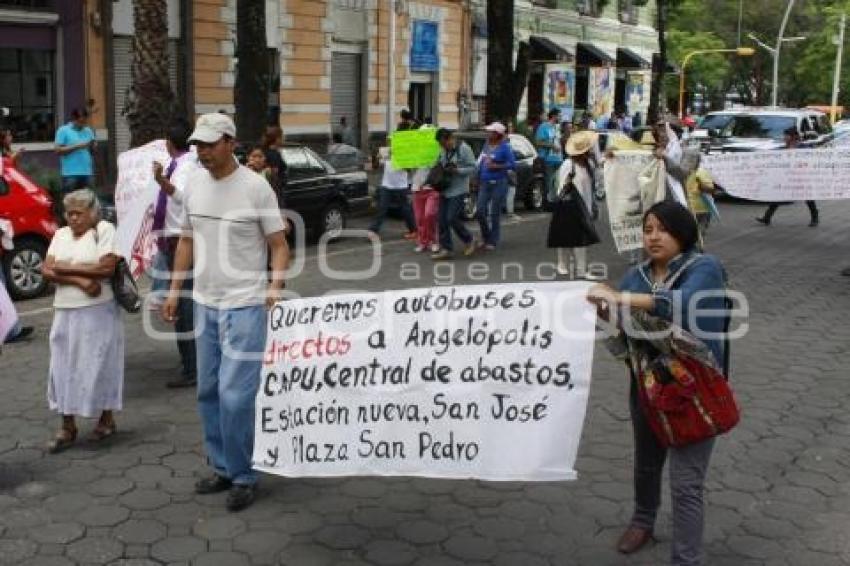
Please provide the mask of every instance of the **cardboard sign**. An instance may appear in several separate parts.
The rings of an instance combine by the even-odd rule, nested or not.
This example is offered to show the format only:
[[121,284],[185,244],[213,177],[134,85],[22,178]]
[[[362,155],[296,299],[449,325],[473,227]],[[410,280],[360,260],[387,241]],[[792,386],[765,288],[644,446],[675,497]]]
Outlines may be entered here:
[[433,166],[439,157],[440,151],[440,146],[436,140],[436,130],[432,128],[414,130],[405,130],[394,132],[391,137],[391,151],[392,167],[397,170],[404,169],[414,169]]

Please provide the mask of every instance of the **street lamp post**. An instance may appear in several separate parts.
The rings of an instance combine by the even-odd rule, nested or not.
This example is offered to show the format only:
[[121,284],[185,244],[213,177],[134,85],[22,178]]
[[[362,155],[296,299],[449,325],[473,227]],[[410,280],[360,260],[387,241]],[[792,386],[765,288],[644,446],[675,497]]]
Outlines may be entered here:
[[[748,37],[754,41],[759,46],[771,54],[773,59],[774,79],[772,93],[772,106],[777,106],[778,74],[778,51],[777,49],[766,44],[760,40],[753,34],[749,32]],[[787,37],[780,37],[780,44],[806,40],[806,36]]]
[[773,70],[772,101],[772,107],[778,107],[778,82],[779,70],[780,52],[784,34],[791,11],[796,0],[789,0],[780,28],[774,53]]
[[732,49],[720,49],[698,50],[693,51],[687,54],[683,60],[681,67],[680,77],[679,100],[679,119],[684,118],[684,101],[685,87],[686,67],[691,58],[697,55],[705,54],[726,53],[734,53],[738,56],[747,57],[754,55],[755,49],[748,47],[740,47]]

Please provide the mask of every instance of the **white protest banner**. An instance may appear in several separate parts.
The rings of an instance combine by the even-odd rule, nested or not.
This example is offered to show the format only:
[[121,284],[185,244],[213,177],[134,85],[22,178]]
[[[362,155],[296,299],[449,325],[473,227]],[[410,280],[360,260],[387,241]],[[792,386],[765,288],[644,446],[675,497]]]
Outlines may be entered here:
[[594,344],[595,310],[585,299],[588,283],[532,283],[489,286],[445,287],[331,296],[280,302],[269,313],[268,337],[256,407],[254,465],[257,470],[287,476],[404,475],[444,478],[476,478],[488,480],[543,481],[575,479],[574,465],[588,400]]
[[731,196],[757,201],[773,202],[788,201],[850,199],[850,153],[844,148],[822,148],[818,149],[802,149],[712,154],[704,157],[702,165]]
[[159,186],[154,180],[152,167],[154,161],[167,165],[170,160],[165,140],[155,140],[143,146],[125,151],[118,156],[118,177],[115,192],[115,200],[118,223],[116,234],[117,245],[120,253],[128,262],[133,275],[136,279],[149,267],[156,252],[156,239],[151,232],[154,210]]
[[0,346],[11,329],[15,326],[18,321],[18,316],[13,303],[4,285],[0,284]]
[[652,152],[648,150],[624,150],[616,152],[613,159],[606,159],[604,166],[604,179],[610,226],[618,253],[643,248],[642,233],[642,220],[643,208],[641,200],[641,186],[639,180],[640,174],[653,159]]

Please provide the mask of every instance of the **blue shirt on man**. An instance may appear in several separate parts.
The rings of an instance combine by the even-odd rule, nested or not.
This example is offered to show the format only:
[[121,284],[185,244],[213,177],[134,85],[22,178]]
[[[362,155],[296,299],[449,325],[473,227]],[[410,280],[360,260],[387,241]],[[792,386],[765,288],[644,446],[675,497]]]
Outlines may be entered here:
[[[483,182],[506,180],[508,171],[515,169],[515,159],[509,142],[505,139],[499,145],[495,146],[486,145],[482,151],[480,163],[479,179]],[[493,170],[488,167],[483,158],[485,154],[489,155],[492,161],[498,164],[508,164],[507,168]]]
[[[89,148],[81,148],[60,156],[60,164],[61,176],[65,177],[74,176],[93,176],[93,160]],[[58,128],[55,138],[55,145],[60,146],[71,146],[90,142],[95,139],[94,131],[88,126],[78,129],[72,121]]]

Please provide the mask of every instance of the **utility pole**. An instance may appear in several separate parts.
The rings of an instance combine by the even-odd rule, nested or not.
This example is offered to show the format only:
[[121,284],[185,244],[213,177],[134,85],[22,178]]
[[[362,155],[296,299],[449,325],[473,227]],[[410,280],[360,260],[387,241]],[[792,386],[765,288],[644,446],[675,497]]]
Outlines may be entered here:
[[780,52],[783,40],[784,33],[786,28],[791,11],[796,0],[789,0],[781,25],[777,39],[774,55],[773,75],[772,96],[772,106],[774,107],[778,106],[778,88],[779,72]]
[[837,42],[836,67],[835,66],[834,80],[831,105],[831,123],[835,124],[836,120],[838,98],[842,65],[844,39],[846,19],[846,14],[842,12],[839,28],[839,32]]
[[397,0],[387,0],[389,7],[389,36],[387,53],[388,69],[387,78],[388,76],[386,114],[386,131],[388,136],[393,130],[393,125],[395,113],[396,83],[396,72],[395,63]]

